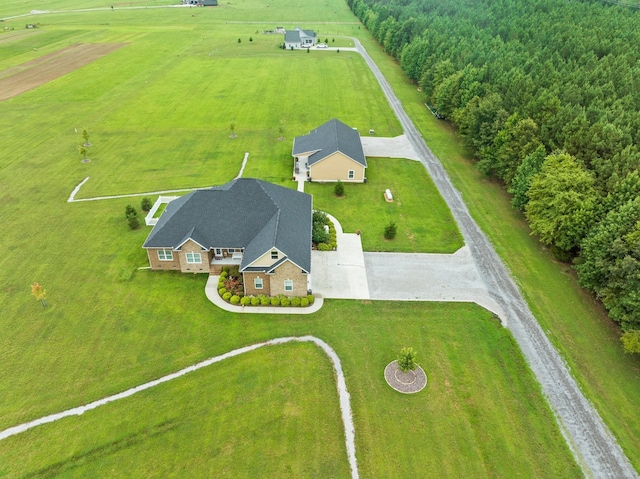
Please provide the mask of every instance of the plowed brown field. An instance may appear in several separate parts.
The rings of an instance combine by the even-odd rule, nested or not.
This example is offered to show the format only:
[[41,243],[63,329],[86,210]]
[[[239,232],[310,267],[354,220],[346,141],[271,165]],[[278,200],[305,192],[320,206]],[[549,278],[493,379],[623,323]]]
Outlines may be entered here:
[[102,57],[126,45],[124,42],[117,44],[76,44],[4,71],[0,73],[0,101],[8,99],[30,90],[73,71]]

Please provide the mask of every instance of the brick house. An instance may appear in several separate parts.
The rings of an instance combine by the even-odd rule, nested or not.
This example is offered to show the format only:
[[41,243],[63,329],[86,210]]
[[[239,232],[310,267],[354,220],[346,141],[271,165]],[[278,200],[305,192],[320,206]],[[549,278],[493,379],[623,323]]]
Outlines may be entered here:
[[311,258],[312,196],[257,179],[239,178],[221,186],[195,191],[170,202],[143,245],[147,251],[151,270],[176,270],[185,273],[198,273],[219,274],[224,266],[238,266],[243,277],[245,294],[304,296],[310,288]]

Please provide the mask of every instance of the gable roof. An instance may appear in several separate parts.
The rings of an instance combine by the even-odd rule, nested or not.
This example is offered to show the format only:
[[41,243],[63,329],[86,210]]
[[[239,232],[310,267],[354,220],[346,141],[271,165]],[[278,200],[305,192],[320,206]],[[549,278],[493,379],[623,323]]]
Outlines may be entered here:
[[285,42],[290,43],[297,43],[301,42],[303,38],[308,38],[315,39],[318,35],[312,30],[304,30],[298,27],[293,30],[289,30],[285,31]]
[[221,186],[194,191],[169,203],[143,245],[144,248],[166,248],[179,249],[189,238],[208,250],[212,248],[244,248],[241,270],[271,249],[276,248],[303,270],[310,273],[311,263],[311,240],[312,200],[310,195],[260,180],[247,178],[239,178]]
[[336,152],[340,152],[367,168],[367,163],[359,133],[344,123],[334,118],[326,123],[313,130],[307,135],[296,137],[294,141],[292,155],[296,156],[303,153],[314,152],[309,156],[308,161],[309,166],[320,161],[330,155]]

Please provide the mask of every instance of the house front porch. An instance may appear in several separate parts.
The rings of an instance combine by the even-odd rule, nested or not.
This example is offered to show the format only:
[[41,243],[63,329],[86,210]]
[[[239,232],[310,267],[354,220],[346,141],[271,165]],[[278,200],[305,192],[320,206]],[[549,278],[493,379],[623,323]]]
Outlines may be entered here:
[[212,258],[210,264],[210,274],[215,275],[219,275],[222,270],[222,266],[240,266],[243,258],[243,253],[239,252],[235,252],[230,255],[216,255],[212,253]]

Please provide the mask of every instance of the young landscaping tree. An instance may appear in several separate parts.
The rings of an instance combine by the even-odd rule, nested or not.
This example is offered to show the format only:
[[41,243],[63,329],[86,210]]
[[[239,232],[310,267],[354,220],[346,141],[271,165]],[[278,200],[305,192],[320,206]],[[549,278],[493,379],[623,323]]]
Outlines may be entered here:
[[337,49],[337,53],[340,53],[340,49]]
[[149,212],[152,207],[152,202],[150,198],[146,197],[144,197],[141,202],[141,209],[146,212]]
[[310,50],[307,46],[307,53],[310,53]]
[[385,227],[384,232],[384,238],[390,240],[394,239],[396,235],[397,231],[397,227],[396,223],[392,221]]
[[31,289],[31,293],[35,298],[36,300],[40,301],[43,307],[47,307],[46,298],[46,291],[39,283],[35,282],[32,285]]
[[337,196],[343,196],[344,194],[344,185],[339,179],[334,187],[334,194]]
[[410,370],[416,370],[417,364],[415,361],[417,354],[412,348],[408,347],[409,348],[402,348],[397,358],[398,366],[402,371],[406,372]]
[[229,128],[231,133],[230,134],[230,138],[234,138],[238,135],[235,134],[236,125],[235,122],[231,122]]
[[135,208],[131,205],[127,205],[125,208],[125,214],[127,218],[131,216],[137,216],[137,212]]
[[329,42],[328,38],[325,38],[325,44],[328,44]]
[[240,44],[241,43],[241,39],[239,38],[238,37],[237,43]]
[[131,216],[127,217],[128,224],[130,228],[130,229],[134,230],[138,228],[140,225],[139,220],[137,215],[133,216]]
[[250,42],[253,42],[253,38],[251,36],[249,39]]
[[82,136],[84,140],[84,146],[86,147],[91,146],[91,143],[89,141],[89,133],[87,129],[83,127],[82,132]]
[[87,148],[83,145],[79,146],[78,147],[78,151],[81,156],[83,160],[86,160],[87,154]]

